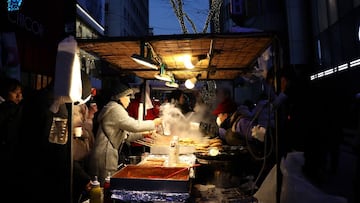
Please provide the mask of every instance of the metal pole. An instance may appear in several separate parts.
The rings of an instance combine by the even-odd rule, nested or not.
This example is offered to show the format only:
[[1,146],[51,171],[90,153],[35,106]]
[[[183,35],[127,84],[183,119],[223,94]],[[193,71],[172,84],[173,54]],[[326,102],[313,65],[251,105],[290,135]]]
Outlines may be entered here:
[[66,150],[66,160],[69,167],[67,167],[67,172],[64,172],[69,174],[70,175],[65,177],[70,177],[66,183],[67,186],[68,184],[68,192],[69,190],[68,197],[65,199],[68,199],[70,203],[73,203],[73,158],[73,139],[72,135],[73,123],[73,103],[67,103],[66,106],[67,106],[68,114],[68,140]]

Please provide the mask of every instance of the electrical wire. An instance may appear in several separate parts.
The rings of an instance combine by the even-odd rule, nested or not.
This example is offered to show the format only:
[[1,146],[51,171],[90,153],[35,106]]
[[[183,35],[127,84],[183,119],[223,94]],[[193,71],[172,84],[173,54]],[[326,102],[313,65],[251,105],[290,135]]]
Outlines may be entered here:
[[[247,136],[245,136],[246,144],[247,148],[251,155],[255,160],[262,160],[270,156],[273,149],[273,139],[271,139],[272,135],[271,131],[270,129],[269,131],[267,127],[266,132],[270,131],[269,132],[269,135],[271,143],[270,147],[271,147],[268,153],[267,154],[265,150],[264,152],[264,156],[260,157],[255,154],[250,144]],[[269,100],[254,116],[252,120],[249,123],[246,131],[246,135],[251,134],[251,129],[252,125],[254,122],[258,117],[265,107],[265,106],[270,105]],[[264,143],[264,151],[266,148],[267,140],[268,140],[267,136],[265,136]]]
[[[251,187],[251,194],[253,194],[255,187],[261,176],[264,171],[266,164],[266,160],[272,153],[274,146],[273,136],[272,131],[269,126],[266,128],[266,132],[268,132],[269,137],[268,135],[267,137],[265,133],[264,142],[264,152],[263,150],[264,155],[261,157],[257,156],[253,151],[253,150],[250,144],[249,146],[249,141],[247,136],[250,132],[251,135],[251,127],[254,122],[259,116],[262,111],[266,108],[270,108],[268,112],[268,123],[270,123],[272,109],[271,108],[271,98],[270,94],[271,88],[268,88],[268,92],[267,94],[268,98],[266,103],[259,109],[258,110],[251,120],[247,128],[245,136],[246,144],[248,150],[251,156],[256,160],[263,160],[262,165],[258,174],[256,178]],[[270,149],[267,153],[267,149],[268,141],[270,138]]]

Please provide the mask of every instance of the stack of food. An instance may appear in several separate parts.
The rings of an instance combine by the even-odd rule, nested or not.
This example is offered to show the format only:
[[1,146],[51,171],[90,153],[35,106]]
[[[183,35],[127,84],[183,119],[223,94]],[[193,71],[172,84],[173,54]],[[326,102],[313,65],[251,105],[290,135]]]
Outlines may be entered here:
[[160,157],[149,157],[151,156],[147,157],[137,165],[146,166],[153,166],[151,167],[158,166],[163,166],[166,160],[166,158]]
[[214,139],[210,139],[209,142],[209,146],[210,148],[215,147],[219,149],[220,151],[222,148],[222,140],[218,138],[212,138]]
[[[194,137],[188,136],[190,137],[179,137],[179,148],[180,154],[191,154],[196,152],[207,153],[212,149],[217,149],[218,151],[222,150],[222,140],[218,138],[213,138],[211,139],[203,137]],[[172,139],[172,136],[158,136],[152,144],[150,149],[150,153],[153,154],[168,154],[170,140]]]
[[195,144],[196,148],[196,152],[201,153],[209,153],[212,149],[214,152],[214,149],[218,151],[222,150],[222,140],[218,138],[212,138],[214,139],[209,139],[208,142],[198,143]]
[[[151,145],[150,149],[150,153],[153,154],[168,154],[169,152],[169,147],[173,136],[157,136],[154,143]],[[189,138],[179,138],[179,154],[190,154],[195,152],[194,140]]]

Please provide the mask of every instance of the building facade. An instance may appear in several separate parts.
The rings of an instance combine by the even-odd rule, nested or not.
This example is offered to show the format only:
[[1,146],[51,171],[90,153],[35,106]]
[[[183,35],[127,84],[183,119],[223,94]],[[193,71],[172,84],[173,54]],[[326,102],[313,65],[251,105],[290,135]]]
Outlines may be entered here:
[[105,19],[106,24],[105,29],[105,35],[110,37],[129,36],[133,36],[137,37],[146,36],[149,34],[149,0],[136,0],[138,1],[124,0],[120,1],[116,0],[106,0],[105,7]]

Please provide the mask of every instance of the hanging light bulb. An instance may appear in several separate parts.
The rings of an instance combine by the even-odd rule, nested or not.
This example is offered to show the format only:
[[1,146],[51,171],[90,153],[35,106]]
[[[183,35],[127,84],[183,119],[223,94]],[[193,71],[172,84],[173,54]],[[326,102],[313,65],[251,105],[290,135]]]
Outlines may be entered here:
[[195,66],[191,59],[192,58],[191,55],[186,55],[184,56],[183,57],[183,63],[185,67],[185,68],[189,69],[193,69]]
[[200,55],[194,56],[188,55],[184,55],[182,61],[183,59],[183,63],[185,67],[185,68],[190,69],[196,68],[194,67],[199,64],[201,61],[202,60],[207,58],[207,55]]
[[198,74],[197,76],[186,80],[185,83],[185,87],[188,89],[192,89],[194,88],[197,81],[201,75],[202,74]]
[[193,89],[195,87],[196,79],[194,76],[193,78],[189,79],[188,78],[185,82],[185,87],[188,89]]

